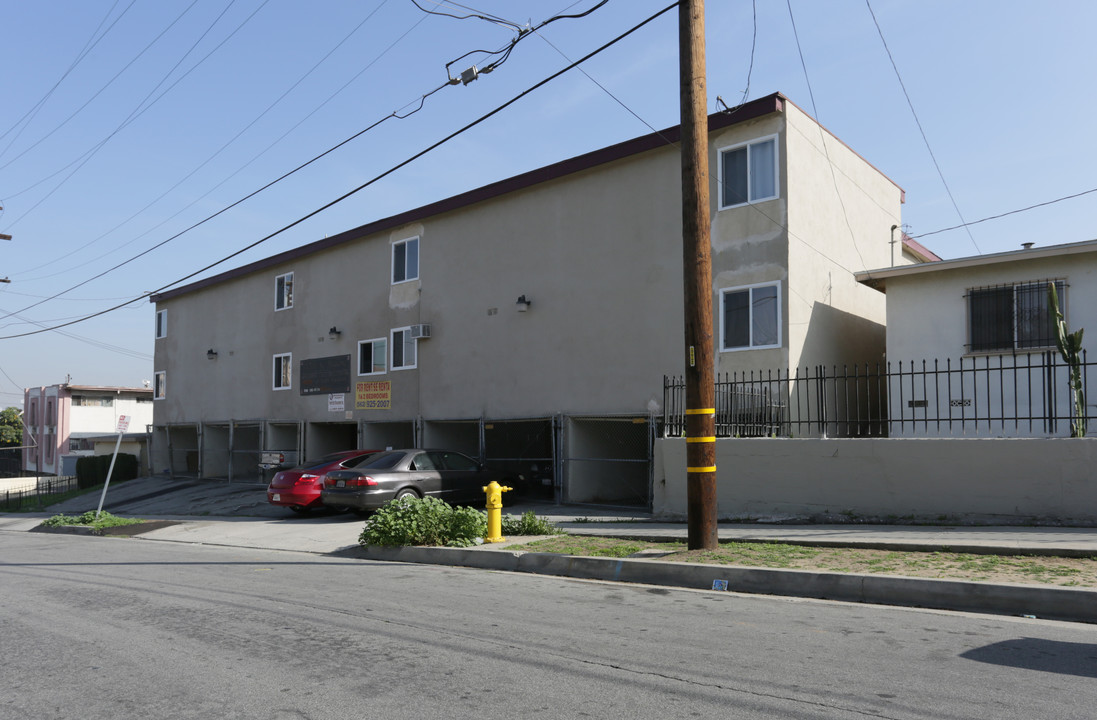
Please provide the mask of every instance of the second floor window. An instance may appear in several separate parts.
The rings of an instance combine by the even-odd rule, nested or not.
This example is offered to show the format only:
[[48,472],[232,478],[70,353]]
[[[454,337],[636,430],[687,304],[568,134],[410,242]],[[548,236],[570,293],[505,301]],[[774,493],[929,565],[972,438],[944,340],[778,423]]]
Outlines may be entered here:
[[167,320],[166,319],[166,310],[161,310],[156,312],[155,327],[155,338],[158,339],[166,337],[167,328],[166,327]]
[[419,258],[418,247],[419,239],[416,237],[393,244],[392,259],[392,284],[418,279]]
[[276,294],[275,311],[291,308],[293,305],[293,272],[276,277]]
[[[968,350],[972,352],[992,352],[1055,347],[1055,328],[1048,299],[1048,285],[1052,280],[976,288],[968,290]],[[1054,280],[1062,312],[1066,314],[1066,286],[1064,280]]]
[[417,340],[413,338],[410,327],[392,331],[392,359],[391,366],[393,370],[404,369],[411,369],[417,367]]
[[720,150],[719,170],[720,190],[720,208],[722,209],[778,197],[777,140],[775,136],[749,143]]

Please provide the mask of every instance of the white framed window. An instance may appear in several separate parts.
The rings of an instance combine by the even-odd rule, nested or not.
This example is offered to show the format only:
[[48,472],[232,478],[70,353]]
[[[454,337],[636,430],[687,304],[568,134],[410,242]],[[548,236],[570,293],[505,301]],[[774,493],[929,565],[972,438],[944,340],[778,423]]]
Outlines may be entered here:
[[1007,284],[969,289],[966,295],[968,315],[968,338],[967,351],[972,352],[994,352],[1056,347],[1056,331],[1048,296],[1048,284],[1054,282],[1062,313],[1066,315],[1066,284],[1063,279]]
[[160,310],[156,312],[155,327],[155,338],[160,339],[166,337],[167,331],[167,311],[166,310]]
[[417,340],[411,336],[411,327],[394,329],[391,334],[391,366],[392,370],[407,369],[417,368]]
[[392,284],[418,279],[419,275],[419,238],[415,237],[392,244]]
[[719,164],[720,210],[778,197],[779,187],[777,135],[719,150]]
[[358,375],[372,375],[385,374],[387,367],[387,338],[377,338],[376,339],[359,341],[358,346]]
[[159,371],[154,373],[154,392],[153,394],[154,400],[161,400],[166,398],[166,371]]
[[276,277],[276,287],[275,310],[278,311],[291,308],[293,307],[293,271]]
[[273,379],[272,390],[286,390],[292,388],[292,353],[285,353],[273,355]]
[[720,315],[721,351],[775,348],[782,346],[780,283],[765,283],[721,290]]

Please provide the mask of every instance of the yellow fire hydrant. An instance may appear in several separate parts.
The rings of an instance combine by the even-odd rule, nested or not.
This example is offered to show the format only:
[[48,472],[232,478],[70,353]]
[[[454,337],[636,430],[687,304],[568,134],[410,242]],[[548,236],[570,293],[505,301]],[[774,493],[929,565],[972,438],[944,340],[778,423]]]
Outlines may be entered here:
[[501,526],[502,492],[513,490],[512,488],[499,485],[495,480],[482,488],[487,495],[486,505],[488,520],[488,536],[483,539],[487,543],[502,542],[507,539],[501,536]]

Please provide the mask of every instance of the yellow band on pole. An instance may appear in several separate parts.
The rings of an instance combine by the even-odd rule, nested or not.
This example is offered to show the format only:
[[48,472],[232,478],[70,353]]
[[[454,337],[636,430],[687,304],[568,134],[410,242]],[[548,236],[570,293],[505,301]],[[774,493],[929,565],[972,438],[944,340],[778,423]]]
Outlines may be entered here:
[[687,443],[712,443],[716,442],[716,437],[687,437],[686,439]]
[[706,408],[704,409],[686,409],[684,414],[691,415],[715,415],[715,408]]
[[717,469],[714,465],[709,467],[686,467],[687,473],[709,473],[716,472]]

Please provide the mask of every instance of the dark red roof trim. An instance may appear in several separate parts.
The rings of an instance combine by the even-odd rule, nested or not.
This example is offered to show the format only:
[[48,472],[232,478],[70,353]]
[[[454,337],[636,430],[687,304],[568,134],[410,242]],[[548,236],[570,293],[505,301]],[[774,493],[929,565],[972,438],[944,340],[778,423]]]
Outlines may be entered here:
[[915,252],[925,258],[927,262],[936,262],[943,260],[933,252],[915,240],[905,233],[902,233],[902,244]]

